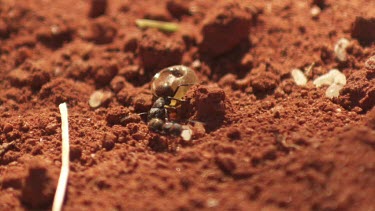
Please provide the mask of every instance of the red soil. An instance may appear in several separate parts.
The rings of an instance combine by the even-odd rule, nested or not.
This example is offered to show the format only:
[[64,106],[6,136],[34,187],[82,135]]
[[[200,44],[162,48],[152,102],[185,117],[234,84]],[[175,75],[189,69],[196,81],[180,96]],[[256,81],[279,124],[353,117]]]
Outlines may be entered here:
[[[375,44],[375,2],[366,0],[326,1],[234,1],[176,0],[150,1],[93,0],[89,1],[63,0],[26,1],[2,0],[0,9],[0,210],[47,209],[51,207],[61,164],[61,134],[58,104],[67,102],[69,109],[71,148],[71,167],[64,210],[191,210],[202,209],[225,210],[253,210],[261,208],[276,210],[375,210],[375,70],[374,66]],[[193,140],[185,143],[180,138],[156,134],[149,131],[146,124],[138,114],[149,110],[152,103],[149,82],[154,74],[168,65],[184,64],[196,70],[202,84],[191,89],[186,97],[187,102],[182,113],[184,118],[204,122],[193,125]],[[325,88],[315,88],[311,80],[335,67],[345,74],[348,81],[337,98],[330,100],[324,96]],[[174,33],[164,33],[154,29],[140,30],[134,23],[139,18],[178,22],[181,30]],[[296,86],[289,73],[294,68],[305,69],[315,63],[308,75],[309,81],[306,87]],[[343,62],[336,61],[333,49],[339,38],[348,38],[352,44],[347,48],[348,60]],[[112,92],[111,98],[94,110],[88,104],[89,96],[98,89]],[[322,11],[313,17],[310,10],[314,8]]]

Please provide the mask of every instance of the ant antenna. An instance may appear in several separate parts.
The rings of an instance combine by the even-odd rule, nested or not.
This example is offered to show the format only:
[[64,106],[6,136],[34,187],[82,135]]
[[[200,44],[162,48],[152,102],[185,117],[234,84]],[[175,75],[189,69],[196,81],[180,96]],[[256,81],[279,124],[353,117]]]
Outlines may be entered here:
[[122,123],[127,122],[130,118],[131,120],[131,115],[137,115],[141,117],[142,119],[143,117],[141,116],[146,116],[145,115],[147,116],[148,113],[147,112],[143,112],[141,113],[131,113],[120,119],[120,123]]
[[142,112],[140,113],[136,113],[140,116],[148,115],[148,112]]
[[194,123],[194,124],[199,123],[203,125],[207,125],[205,124],[207,123],[195,120],[187,120],[187,122]]

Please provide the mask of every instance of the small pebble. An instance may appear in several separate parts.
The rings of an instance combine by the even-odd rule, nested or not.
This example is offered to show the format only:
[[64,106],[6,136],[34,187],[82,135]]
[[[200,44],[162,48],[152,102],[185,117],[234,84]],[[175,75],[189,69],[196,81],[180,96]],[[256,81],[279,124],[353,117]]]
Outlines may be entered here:
[[106,102],[112,97],[112,93],[108,91],[97,90],[90,96],[89,103],[90,107],[95,108],[99,107],[101,105]]
[[198,60],[194,60],[191,65],[193,67],[191,68],[197,69],[197,70],[201,68],[202,64],[200,60],[196,59]]
[[318,6],[314,5],[311,9],[311,15],[313,18],[317,18],[321,12],[321,10]]
[[296,84],[296,85],[301,86],[305,86],[307,82],[307,79],[303,72],[299,69],[293,69],[291,72],[291,74]]
[[375,70],[375,56],[373,56],[369,58],[365,63],[365,67],[370,70]]
[[190,141],[192,137],[192,130],[190,128],[186,128],[188,129],[184,129],[181,133],[181,136],[184,141]]
[[208,205],[206,206],[210,208],[217,207],[219,205],[219,201],[216,199],[211,198],[209,199],[208,199],[206,203]]
[[3,129],[4,133],[8,133],[12,131],[13,130],[13,126],[11,124],[7,123],[5,123],[3,127]]
[[107,150],[112,150],[110,149],[114,148],[116,141],[117,143],[118,137],[116,135],[110,132],[106,132],[104,135],[101,143],[103,148],[105,148]]
[[334,48],[334,52],[336,57],[339,61],[343,62],[347,60],[347,55],[346,48],[349,46],[350,42],[349,40],[345,38],[341,38],[335,45]]
[[203,137],[206,133],[205,127],[204,127],[203,123],[199,122],[195,122],[195,123],[192,129],[193,131],[193,138],[197,139],[198,138]]

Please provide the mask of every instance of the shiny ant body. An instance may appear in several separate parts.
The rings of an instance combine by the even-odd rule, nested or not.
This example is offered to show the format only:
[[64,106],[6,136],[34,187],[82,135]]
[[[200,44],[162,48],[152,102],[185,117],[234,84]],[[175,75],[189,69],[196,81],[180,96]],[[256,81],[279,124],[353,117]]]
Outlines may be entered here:
[[152,131],[163,134],[169,135],[180,136],[184,129],[184,126],[178,123],[169,120],[168,109],[175,109],[181,105],[179,104],[183,101],[182,99],[190,87],[198,83],[198,79],[193,70],[185,66],[181,65],[176,65],[164,69],[157,73],[154,77],[151,84],[151,90],[155,98],[156,99],[147,115],[147,120],[148,128]]

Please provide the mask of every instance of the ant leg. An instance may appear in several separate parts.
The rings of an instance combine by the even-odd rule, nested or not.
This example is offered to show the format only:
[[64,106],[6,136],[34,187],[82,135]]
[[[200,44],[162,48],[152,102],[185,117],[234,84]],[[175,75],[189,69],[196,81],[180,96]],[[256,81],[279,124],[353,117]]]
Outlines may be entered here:
[[174,97],[168,96],[167,99],[170,100],[175,100],[179,102],[186,102],[186,100],[179,99]]
[[164,108],[165,112],[165,122],[168,122],[169,120],[169,116],[168,109],[166,108]]
[[122,124],[131,121],[129,122],[133,121],[134,117],[134,116],[138,116],[142,119],[146,118],[148,114],[148,112],[143,112],[141,113],[130,113],[127,115],[121,118],[120,119],[120,123]]
[[194,83],[188,83],[186,84],[181,84],[177,87],[184,86],[192,86],[196,84]]
[[207,125],[205,124],[207,123],[195,120],[187,120],[187,122],[193,123],[196,124],[194,123],[199,123],[203,125]]
[[148,112],[141,112],[143,113],[138,113],[139,117],[140,116],[148,115]]

